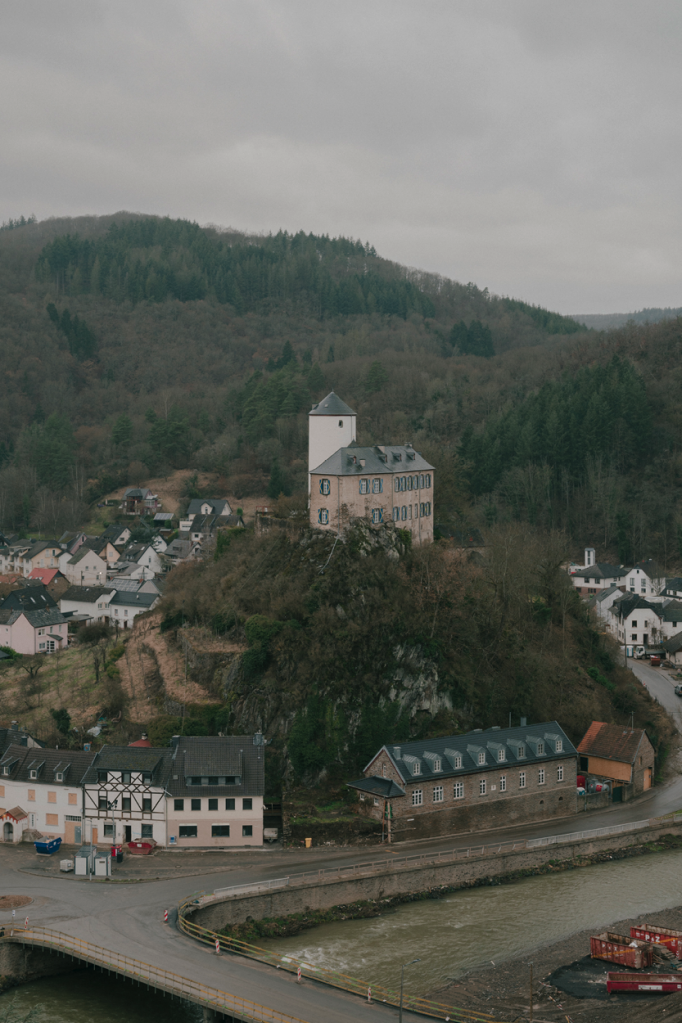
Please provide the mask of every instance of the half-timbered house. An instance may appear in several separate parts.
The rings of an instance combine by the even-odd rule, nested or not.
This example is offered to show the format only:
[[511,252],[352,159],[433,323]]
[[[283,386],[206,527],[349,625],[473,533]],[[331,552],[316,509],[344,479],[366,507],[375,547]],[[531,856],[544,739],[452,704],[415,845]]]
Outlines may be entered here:
[[85,840],[92,840],[93,844],[115,844],[134,841],[153,841],[160,845],[166,845],[166,797],[171,767],[172,749],[111,746],[106,745],[98,752],[83,778],[83,816],[86,827]]

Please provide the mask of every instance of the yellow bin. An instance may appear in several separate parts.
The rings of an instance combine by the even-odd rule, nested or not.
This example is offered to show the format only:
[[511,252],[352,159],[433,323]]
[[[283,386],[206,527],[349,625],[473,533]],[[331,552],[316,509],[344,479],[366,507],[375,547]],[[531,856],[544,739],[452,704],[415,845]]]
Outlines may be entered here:
[[312,838],[308,837],[306,838],[305,839],[305,845],[306,849],[308,849],[312,847]]

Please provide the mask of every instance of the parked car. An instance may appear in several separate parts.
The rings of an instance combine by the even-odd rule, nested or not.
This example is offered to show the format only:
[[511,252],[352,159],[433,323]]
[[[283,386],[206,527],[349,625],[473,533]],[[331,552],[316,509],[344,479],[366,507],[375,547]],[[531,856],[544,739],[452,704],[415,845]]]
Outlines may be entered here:
[[676,695],[682,697],[682,685],[679,684],[674,687],[674,691]]

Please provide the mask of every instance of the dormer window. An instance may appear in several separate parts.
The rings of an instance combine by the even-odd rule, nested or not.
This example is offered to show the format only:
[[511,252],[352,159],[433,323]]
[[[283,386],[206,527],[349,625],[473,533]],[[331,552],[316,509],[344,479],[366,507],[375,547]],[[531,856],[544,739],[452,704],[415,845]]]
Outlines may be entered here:
[[29,777],[32,781],[33,780],[37,779],[38,775],[38,773],[36,769],[31,769],[29,772]]
[[485,753],[486,752],[482,751],[478,753],[478,764],[481,765],[485,765],[486,759]]
[[498,752],[498,762],[504,762],[506,758],[505,750],[503,749],[499,749]]
[[433,771],[436,772],[440,772],[442,768],[441,765],[441,760],[439,759],[434,761],[433,766]]
[[412,766],[413,775],[420,775],[421,771],[421,765],[419,762],[415,762]]
[[544,742],[542,741],[538,741],[537,744],[537,755],[544,755]]
[[560,738],[558,738],[555,743],[555,752],[562,752],[563,750],[563,740]]
[[3,765],[3,775],[5,776],[9,776],[11,771],[11,765],[6,764],[8,765]]
[[517,754],[518,758],[525,758],[525,748],[523,745],[519,745],[517,750]]

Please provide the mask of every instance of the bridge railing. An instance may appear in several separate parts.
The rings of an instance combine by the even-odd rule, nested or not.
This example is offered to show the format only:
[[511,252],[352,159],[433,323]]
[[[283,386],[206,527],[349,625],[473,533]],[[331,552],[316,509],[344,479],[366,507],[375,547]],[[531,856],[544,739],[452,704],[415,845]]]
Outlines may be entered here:
[[200,1005],[250,1021],[261,1023],[306,1023],[299,1018],[209,986],[198,981],[129,957],[117,952],[97,946],[65,933],[39,927],[19,928],[6,927],[3,940],[52,949],[75,957],[96,966],[151,986]]
[[[370,985],[366,982],[337,971],[307,963],[208,929],[187,919],[181,908],[178,915],[178,925],[182,932],[212,947],[218,940],[221,949],[256,960],[270,966],[296,974],[300,968],[302,978],[309,978],[333,987],[367,998],[371,992],[371,1001],[395,1006],[399,1006],[399,992],[379,985]],[[404,993],[403,1002],[404,1008],[425,1015],[455,1023],[493,1023],[493,1017],[486,1013],[462,1009]]]

